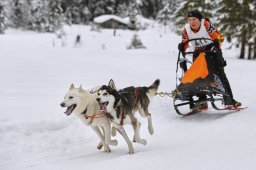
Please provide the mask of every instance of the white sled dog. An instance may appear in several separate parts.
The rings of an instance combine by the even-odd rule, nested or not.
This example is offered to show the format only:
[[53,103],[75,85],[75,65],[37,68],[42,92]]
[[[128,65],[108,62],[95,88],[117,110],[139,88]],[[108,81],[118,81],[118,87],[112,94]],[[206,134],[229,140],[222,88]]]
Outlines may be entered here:
[[111,79],[109,82],[108,86],[104,85],[98,90],[98,95],[97,100],[105,112],[112,125],[116,128],[123,137],[128,145],[129,153],[134,153],[134,149],[132,144],[127,135],[123,126],[125,124],[132,124],[134,131],[134,137],[133,141],[146,145],[147,141],[145,139],[141,139],[139,133],[140,127],[140,123],[134,115],[136,111],[139,111],[140,115],[148,119],[148,129],[151,135],[154,133],[151,117],[151,113],[149,113],[148,108],[151,100],[157,93],[158,88],[161,81],[157,79],[151,86],[147,87],[138,87],[136,88],[131,86],[117,91],[115,85],[114,81]]
[[98,148],[100,150],[103,144],[104,150],[105,152],[109,152],[111,151],[109,145],[117,145],[117,141],[115,140],[111,140],[111,125],[105,114],[106,113],[100,112],[100,107],[94,96],[85,90],[84,91],[81,85],[79,88],[75,88],[73,84],[72,83],[69,89],[69,90],[66,95],[65,94],[64,101],[60,104],[62,108],[63,107],[67,107],[67,109],[64,113],[68,116],[72,114],[72,115],[76,115],[77,117],[81,119],[84,124],[91,127],[94,132],[99,136],[101,142],[99,143]]

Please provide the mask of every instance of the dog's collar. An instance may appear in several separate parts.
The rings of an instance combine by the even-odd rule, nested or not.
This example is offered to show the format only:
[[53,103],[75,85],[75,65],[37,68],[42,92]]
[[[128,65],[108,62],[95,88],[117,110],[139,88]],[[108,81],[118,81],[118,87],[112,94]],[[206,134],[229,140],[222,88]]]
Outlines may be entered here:
[[87,109],[87,108],[80,114],[86,115]]

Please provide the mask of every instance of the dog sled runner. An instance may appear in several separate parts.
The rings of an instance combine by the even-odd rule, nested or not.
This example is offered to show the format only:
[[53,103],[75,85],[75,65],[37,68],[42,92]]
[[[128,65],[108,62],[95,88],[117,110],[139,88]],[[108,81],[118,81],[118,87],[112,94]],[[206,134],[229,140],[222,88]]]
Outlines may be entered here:
[[[191,111],[191,105],[195,105],[204,102],[211,103],[213,109],[220,111],[225,110],[239,111],[245,109],[240,107],[224,107],[224,97],[229,96],[225,90],[223,83],[222,75],[220,71],[221,63],[220,58],[216,52],[209,50],[198,53],[195,49],[194,51],[184,52],[179,51],[177,63],[176,74],[176,89],[170,94],[173,98],[173,103],[175,111],[180,115],[189,115],[201,112],[207,109],[196,109]],[[204,38],[199,38],[195,39],[192,39],[186,42],[196,41],[195,43],[202,41],[207,41],[213,43],[212,39]],[[194,62],[189,61],[187,55],[198,55]],[[198,98],[201,95],[207,96],[203,100]],[[199,48],[204,48],[203,46]]]

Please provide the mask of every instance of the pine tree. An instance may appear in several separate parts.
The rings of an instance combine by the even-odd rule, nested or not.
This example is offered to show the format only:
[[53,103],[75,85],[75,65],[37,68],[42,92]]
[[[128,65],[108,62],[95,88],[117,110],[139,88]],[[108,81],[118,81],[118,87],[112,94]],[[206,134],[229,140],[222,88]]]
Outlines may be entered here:
[[33,0],[13,0],[11,1],[10,1],[8,5],[9,5],[9,10],[10,10],[8,15],[9,19],[10,26],[15,27],[13,28],[31,29],[32,27],[32,16],[31,11],[33,7]]
[[91,13],[89,7],[91,5],[92,1],[86,0],[78,0],[80,1],[74,0],[62,0],[62,7],[64,12],[65,18],[65,22],[69,24],[73,23],[76,24],[88,24],[91,19]]
[[93,17],[93,18],[101,15],[106,14],[104,9],[105,7],[106,6],[104,1],[91,0],[95,2],[93,3],[91,3],[91,9],[93,10],[91,10]]
[[179,1],[181,0],[162,0],[164,1],[160,3],[162,4],[159,4],[161,10],[166,4],[169,4],[170,13],[173,15],[175,12],[179,4]]
[[31,11],[31,29],[37,31],[41,32],[45,32],[49,30],[49,23],[47,15],[47,8],[48,4],[47,1],[35,0],[33,0],[33,3]]
[[156,5],[154,0],[141,0],[141,6],[140,4],[141,11],[143,16],[147,18],[156,18],[157,13],[158,11],[156,9]]
[[63,27],[64,19],[63,9],[62,9],[60,0],[51,0],[49,1],[48,10],[49,27],[49,31],[52,32],[54,32],[62,28]]
[[238,27],[238,32],[237,36],[238,36],[241,42],[241,50],[239,58],[244,59],[245,57],[245,48],[247,44],[248,46],[249,38],[251,37],[252,33],[251,31],[252,31],[251,27],[252,25],[250,21],[253,18],[251,17],[252,11],[250,9],[249,5],[248,0],[243,0],[242,4],[242,8],[241,13],[239,16],[240,24]]
[[12,24],[11,22],[11,26],[15,27],[16,28],[20,28],[24,26],[23,17],[22,5],[22,1],[20,0],[13,0],[11,3],[11,9],[12,7],[11,13],[12,11],[11,15],[11,19],[10,17]]
[[139,6],[140,4],[136,2],[138,1],[134,0],[133,0],[129,7],[128,6],[129,15],[128,13],[130,20],[130,28],[134,30],[138,29],[137,28],[137,25],[136,16],[140,14],[141,14],[141,12]]
[[251,0],[249,3],[249,4],[251,8],[252,14],[252,18],[250,19],[251,23],[251,31],[250,29],[251,34],[249,35],[251,35],[250,40],[252,44],[252,48],[253,48],[252,50],[253,54],[253,58],[256,59],[256,16],[255,18],[256,14],[256,2],[255,0]]
[[5,29],[6,29],[7,25],[6,27],[6,22],[7,20],[5,11],[4,6],[4,5],[1,1],[0,4],[0,34],[3,34]]
[[[130,1],[128,0],[109,0],[107,3],[109,9],[111,10],[112,14],[117,15],[122,17],[122,14],[124,17],[124,12],[127,12],[127,6],[129,5]],[[126,14],[125,16],[127,16]]]
[[253,17],[253,10],[250,8],[248,0],[243,0],[241,4],[236,0],[231,0],[227,1],[223,0],[219,3],[218,11],[216,12],[220,14],[220,18],[219,22],[220,26],[220,30],[224,35],[227,38],[228,42],[232,42],[235,46],[240,46],[240,54],[239,58],[244,59],[245,57],[245,48],[250,44],[248,43],[253,41],[253,37],[255,34],[255,17]]
[[170,9],[170,5],[171,4],[167,3],[162,10],[159,11],[157,19],[159,20],[159,22],[163,24],[165,28],[165,34],[166,32],[166,26],[170,24],[171,19],[172,15],[172,13]]
[[147,48],[144,46],[137,33],[135,32],[132,38],[132,40],[130,46],[127,47],[127,49],[138,49],[143,48],[143,49]]
[[[217,22],[219,25],[218,29],[219,27],[220,32],[224,35],[228,42],[232,42],[231,41],[234,37],[233,38],[234,34],[238,31],[237,28],[238,24],[239,26],[239,21],[238,14],[240,10],[240,4],[236,1],[238,0],[233,0],[225,1],[227,0],[223,0],[219,3],[218,8],[218,10],[216,11],[220,16]],[[235,44],[236,46],[239,44]]]
[[116,0],[120,3],[116,4],[116,10],[115,8],[116,14],[117,15],[121,17],[125,17],[129,16],[129,12],[128,8],[130,3],[130,0]]
[[[254,34],[254,44],[253,51],[254,55],[253,58],[256,59],[256,36]],[[256,31],[255,30],[255,32],[256,32]]]
[[[72,21],[73,21],[72,17],[72,13],[70,8],[66,8],[66,9],[64,13],[65,23],[69,24],[67,25],[72,25]],[[79,24],[81,22],[80,20]],[[80,19],[80,16],[79,17]]]

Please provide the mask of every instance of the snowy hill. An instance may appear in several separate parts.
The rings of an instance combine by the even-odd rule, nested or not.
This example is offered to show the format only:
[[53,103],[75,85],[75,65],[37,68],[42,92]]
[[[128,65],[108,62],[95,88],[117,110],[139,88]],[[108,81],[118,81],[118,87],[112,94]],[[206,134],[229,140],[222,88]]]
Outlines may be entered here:
[[[101,32],[91,32],[89,27],[79,26],[66,27],[67,37],[67,47],[62,47],[61,42],[54,34],[41,34],[16,30],[7,30],[5,35],[0,35],[0,76],[1,80],[0,87],[0,170],[42,170],[97,169],[112,170],[119,169],[128,170],[133,169],[138,170],[142,169],[153,170],[157,169],[192,170],[254,170],[256,166],[256,108],[254,104],[256,89],[255,70],[255,61],[237,60],[238,50],[224,50],[224,55],[228,63],[226,70],[235,98],[250,108],[243,111],[230,114],[226,112],[218,112],[210,108],[207,112],[183,118],[177,115],[173,107],[171,98],[156,96],[150,106],[155,133],[152,137],[148,132],[146,119],[139,118],[142,123],[141,136],[148,141],[146,147],[134,142],[135,154],[129,156],[126,144],[119,134],[116,138],[119,142],[118,146],[111,146],[112,153],[105,153],[96,149],[99,140],[89,127],[84,126],[79,120],[71,116],[67,117],[59,105],[72,82],[77,86],[81,84],[87,89],[107,83],[112,77],[118,88],[123,88],[131,85],[136,86],[144,86],[149,85],[158,77],[161,81],[159,91],[171,91],[175,86],[175,74],[177,54],[177,45],[181,38],[173,33],[161,33],[165,29],[156,26],[143,31],[139,31],[138,34],[146,48],[139,50],[127,50],[134,32],[126,30],[117,30],[117,36],[113,36],[113,30],[101,30]],[[77,34],[81,34],[82,47],[74,47],[74,41]],[[131,126],[125,126],[131,139],[133,134]]]

